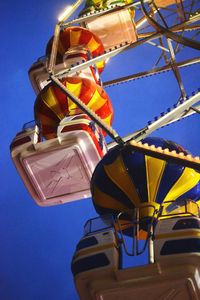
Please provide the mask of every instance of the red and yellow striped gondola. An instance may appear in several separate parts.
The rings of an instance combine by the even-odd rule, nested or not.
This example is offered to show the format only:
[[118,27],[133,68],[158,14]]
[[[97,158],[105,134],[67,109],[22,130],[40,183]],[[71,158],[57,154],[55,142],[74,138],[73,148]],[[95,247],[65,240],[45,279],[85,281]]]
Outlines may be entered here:
[[[81,111],[76,104],[71,101],[60,89],[54,86],[51,82],[49,85],[44,88],[38,96],[35,102],[34,110],[35,114],[35,119],[40,122],[42,135],[47,139],[53,138],[57,136],[57,128],[60,122],[64,117],[81,113]],[[63,85],[77,97],[81,100],[91,109],[103,120],[109,125],[112,123],[113,115],[113,110],[111,102],[108,96],[101,86],[90,80],[85,78],[75,77],[69,77],[62,80]]]
[[[64,29],[60,32],[58,48],[57,59],[57,63],[61,63],[63,61],[63,57],[67,51],[76,47],[80,47],[83,49],[87,49],[90,53],[91,57],[93,58],[100,55],[104,53],[104,47],[101,41],[98,37],[97,35],[85,28],[77,26],[78,27],[74,26],[75,27],[69,27]],[[103,70],[105,65],[105,61],[101,61],[97,63],[96,62],[96,66],[100,74]],[[51,53],[52,43],[53,39],[50,39],[50,40],[47,45],[46,50],[46,55],[49,57]]]

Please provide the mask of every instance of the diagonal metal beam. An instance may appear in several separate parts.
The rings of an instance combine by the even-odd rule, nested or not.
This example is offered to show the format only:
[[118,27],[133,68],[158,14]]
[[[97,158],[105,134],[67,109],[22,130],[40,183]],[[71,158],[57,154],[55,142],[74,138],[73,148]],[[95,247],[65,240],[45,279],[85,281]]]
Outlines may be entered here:
[[[113,5],[109,8],[105,8],[92,12],[86,14],[69,22],[62,24],[62,28],[65,28],[71,26],[71,25],[79,23],[79,24],[87,20],[94,18],[111,13],[112,12],[116,12],[121,10],[128,9],[136,7],[141,4],[140,1],[137,1],[137,2],[121,5]],[[146,3],[150,2],[150,0],[144,0],[144,3]]]
[[[200,50],[200,42],[192,40],[191,39],[186,37],[182,37],[181,35],[178,35],[171,30],[170,27],[165,27],[161,25],[153,19],[146,9],[144,0],[141,0],[141,4],[144,14],[151,25],[156,31],[161,33],[167,37],[177,42],[184,45],[195,49]],[[191,22],[194,22],[199,19],[199,13],[198,11],[196,15],[195,13],[195,17],[192,15],[190,16]],[[197,18],[196,16],[197,14]]]
[[55,76],[59,78],[62,78],[69,75],[82,70],[86,68],[95,64],[96,63],[114,56],[126,50],[128,50],[134,48],[147,42],[151,41],[160,37],[160,33],[154,33],[153,35],[139,40],[137,42],[120,44],[113,47],[108,51],[103,54],[89,60],[85,62],[83,62],[63,71],[56,73]]
[[[122,77],[107,81],[106,80],[103,84],[104,87],[109,87],[116,84],[128,82],[129,81],[147,77],[150,76],[162,73],[163,72],[170,71],[171,69],[171,65],[169,64],[161,67],[155,68],[152,70],[141,72]],[[181,68],[189,66],[200,63],[200,57],[196,57],[198,58],[189,59],[181,62],[177,62],[178,69],[179,68]]]
[[[177,107],[170,110],[170,108],[167,113],[163,115],[159,118],[157,117],[155,118],[156,120],[147,125],[141,129],[134,132],[133,133],[123,137],[123,141],[126,142],[132,140],[136,141],[140,141],[149,135],[153,132],[165,126],[190,116],[196,113],[196,110],[200,111],[200,105],[194,106],[194,104],[200,102],[200,92],[197,93],[197,94],[191,97],[187,100],[181,104],[175,106]],[[117,144],[114,142],[108,144],[109,149],[115,146]]]
[[192,96],[187,100],[182,103],[179,104],[173,109],[162,116],[147,126],[143,132],[138,134],[133,137],[134,140],[139,141],[149,135],[156,130],[164,126],[165,126],[174,120],[178,117],[187,112],[192,106],[200,101],[200,92],[198,92],[198,93]]
[[68,97],[84,112],[94,121],[96,122],[98,126],[102,129],[118,144],[122,145],[125,143],[124,142],[120,136],[118,134],[112,127],[108,125],[92,110],[88,107],[78,98],[72,93],[53,75],[50,76],[50,77],[55,86],[56,86]]
[[56,24],[54,34],[52,46],[50,58],[49,63],[47,69],[48,73],[52,74],[54,73],[54,69],[56,61],[58,47],[60,31],[60,25],[58,24]]
[[170,63],[176,79],[178,83],[179,88],[181,93],[182,98],[184,99],[186,95],[182,80],[177,66],[176,59],[173,47],[171,40],[167,38],[167,41],[170,53]]

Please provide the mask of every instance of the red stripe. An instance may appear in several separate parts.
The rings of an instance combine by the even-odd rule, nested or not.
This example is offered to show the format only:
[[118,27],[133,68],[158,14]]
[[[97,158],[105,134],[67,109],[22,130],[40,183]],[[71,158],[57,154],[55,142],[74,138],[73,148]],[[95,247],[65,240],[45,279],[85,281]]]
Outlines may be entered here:
[[90,41],[93,36],[92,32],[84,28],[78,28],[81,29],[81,33],[80,37],[79,44],[85,46],[89,49],[87,46],[87,45]]
[[67,96],[57,87],[52,87],[53,92],[56,98],[58,103],[59,103],[59,106],[63,114],[67,115],[69,114],[68,103]]
[[42,134],[45,138],[48,134],[52,134],[55,138],[57,135],[57,125],[59,124],[53,125],[52,123],[52,126],[44,124],[43,124],[41,129],[42,133]]
[[111,104],[110,101],[107,101],[101,108],[96,111],[96,114],[103,119],[104,119],[110,116],[111,114],[112,118],[111,116],[111,120],[110,124],[112,124],[113,113],[113,109]]
[[39,119],[40,121],[40,117],[38,117],[42,114],[46,116],[52,120],[52,122],[56,122],[56,123],[60,122],[60,120],[55,113],[55,112],[50,109],[44,102],[42,98],[43,97],[38,97],[35,102],[34,109],[35,119]]
[[96,89],[97,89],[99,94],[102,98],[107,99],[110,101],[110,100],[107,94],[103,88],[99,85],[96,85]]
[[82,85],[80,95],[80,99],[87,105],[89,103],[93,96],[96,90],[96,84],[92,81],[88,79],[84,79],[86,78],[82,79]]
[[65,86],[66,86],[66,82],[69,82],[71,84],[76,84],[81,83],[83,79],[81,77],[75,76],[74,77],[70,77],[66,78],[62,81]]

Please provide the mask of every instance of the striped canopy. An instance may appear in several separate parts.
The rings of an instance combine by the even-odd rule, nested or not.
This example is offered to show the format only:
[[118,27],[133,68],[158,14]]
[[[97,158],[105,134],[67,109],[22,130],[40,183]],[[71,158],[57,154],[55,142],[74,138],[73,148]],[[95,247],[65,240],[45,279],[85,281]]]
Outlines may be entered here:
[[[60,89],[55,86],[51,83],[43,89],[36,99],[34,108],[35,114],[35,119],[38,120],[41,125],[42,134],[46,139],[50,139],[56,137],[57,127],[62,119],[67,116],[77,114],[81,112],[77,105],[70,100]],[[79,98],[100,117],[109,125],[112,123],[113,115],[113,111],[111,102],[108,96],[101,86],[96,84],[90,80],[85,78],[75,77],[70,77],[62,80],[63,85],[72,92],[75,96]]]
[[[120,212],[125,212],[136,207],[141,209],[141,218],[149,218],[152,214],[152,209],[145,209],[150,205],[155,208],[159,208],[161,204],[165,205],[169,201],[175,201],[180,204],[182,200],[188,199],[196,201],[200,200],[200,174],[195,170],[174,164],[133,151],[131,145],[127,145],[123,147],[116,147],[107,153],[97,166],[93,174],[91,185],[92,198],[95,209],[101,215],[109,213],[116,215]],[[147,138],[143,141],[151,145],[159,146],[187,154],[188,152],[179,145],[169,141],[159,138]]]
[[[100,55],[104,53],[104,47],[100,39],[93,33],[87,29],[82,27],[76,26],[73,27],[70,27],[66,28],[60,32],[58,48],[57,61],[57,63],[61,63],[63,61],[63,57],[66,52],[70,49],[79,46],[83,49],[87,49],[90,53],[92,57],[95,57]],[[100,74],[103,70],[105,65],[105,61],[101,61],[95,64]],[[53,37],[48,43],[46,49],[46,56],[50,56],[51,52]]]

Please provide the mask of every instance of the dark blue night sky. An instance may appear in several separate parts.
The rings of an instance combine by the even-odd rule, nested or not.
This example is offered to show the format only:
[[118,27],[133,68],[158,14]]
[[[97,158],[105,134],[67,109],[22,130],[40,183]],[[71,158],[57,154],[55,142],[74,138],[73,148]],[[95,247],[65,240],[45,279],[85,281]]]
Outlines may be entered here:
[[[46,44],[53,33],[57,15],[69,2],[62,0],[56,1],[48,0],[40,1],[8,0],[1,3],[1,43],[0,52],[1,62],[0,66],[1,88],[1,109],[0,113],[1,127],[0,133],[1,137],[0,166],[1,171],[0,204],[0,300],[74,300],[79,299],[74,288],[70,267],[71,260],[76,244],[81,237],[84,223],[90,218],[97,216],[90,199],[74,202],[63,205],[45,208],[37,206],[31,198],[18,175],[10,156],[9,145],[16,133],[21,130],[23,123],[33,120],[33,106],[36,97],[29,81],[27,70],[37,58],[44,55]],[[106,89],[113,103],[115,113],[113,126],[120,134],[124,135],[143,127],[149,120],[175,103],[179,96],[179,91],[172,72],[163,74]],[[122,76],[148,69],[154,64],[160,53],[158,49],[150,45],[145,45],[120,55],[110,60],[102,76],[103,81],[115,78],[120,74]],[[154,134],[180,143],[196,155],[199,153],[199,119],[197,115],[160,130]],[[199,80],[200,65],[199,64],[181,70],[183,81],[189,95],[200,87]],[[180,56],[180,60],[194,55],[198,56],[198,51],[187,48]],[[139,262],[133,261],[133,265]]]

